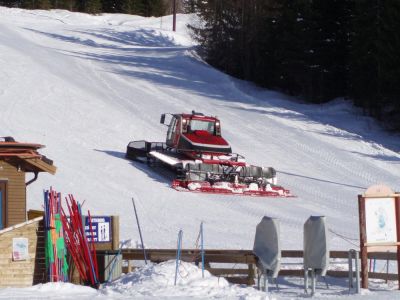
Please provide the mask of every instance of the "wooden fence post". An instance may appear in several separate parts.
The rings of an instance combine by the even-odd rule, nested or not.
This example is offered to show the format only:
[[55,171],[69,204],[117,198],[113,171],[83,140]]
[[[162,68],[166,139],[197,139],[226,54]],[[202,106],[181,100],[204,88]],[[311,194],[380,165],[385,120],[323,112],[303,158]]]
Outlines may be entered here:
[[112,250],[118,250],[119,248],[119,241],[120,243],[119,234],[119,216],[113,216],[111,217],[112,221]]
[[254,265],[252,264],[248,264],[248,280],[247,285],[249,285],[249,286],[253,285],[255,281],[254,280],[255,276],[254,271]]

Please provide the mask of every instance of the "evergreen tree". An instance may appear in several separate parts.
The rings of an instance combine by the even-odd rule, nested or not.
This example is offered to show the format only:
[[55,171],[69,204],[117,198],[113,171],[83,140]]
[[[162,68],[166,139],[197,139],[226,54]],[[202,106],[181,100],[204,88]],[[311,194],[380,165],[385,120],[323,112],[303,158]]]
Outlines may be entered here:
[[356,1],[354,20],[354,29],[352,37],[351,60],[352,95],[356,104],[364,108],[367,113],[389,123],[391,127],[400,130],[400,125],[399,117],[400,115],[400,59],[398,53],[400,53],[400,42],[398,35],[400,28],[400,2],[391,0],[378,0],[373,2],[364,0]]
[[162,0],[145,0],[144,3],[144,7],[145,11],[144,16],[148,17],[153,16],[158,17],[164,15],[165,9],[164,1]]
[[132,13],[130,12],[125,11],[124,7],[126,3],[131,2],[138,2],[138,0],[102,0],[102,10],[103,12],[112,13],[121,13],[125,12],[126,13]]
[[196,11],[196,1],[194,0],[182,0],[182,4],[183,12],[186,13],[195,13]]
[[125,0],[123,3],[122,7],[122,11],[125,13],[130,14],[136,14],[138,15],[143,14],[144,10],[144,6],[142,1],[134,0]]
[[0,0],[0,6],[11,7],[18,7],[18,3],[19,5],[18,1],[12,0]]
[[338,0],[329,2],[318,0],[241,0],[231,1],[217,0],[204,2],[199,0],[195,4],[195,9],[204,23],[203,28],[191,28],[195,36],[202,46],[205,53],[205,57],[208,62],[235,76],[253,81],[263,86],[280,89],[293,95],[300,95],[311,101],[318,102],[329,100],[335,97],[345,95],[347,84],[346,78],[347,65],[348,39],[346,33],[348,22],[347,1]]
[[319,102],[330,100],[336,97],[345,96],[348,92],[349,49],[350,45],[349,34],[351,13],[353,9],[353,1],[343,0],[326,1],[322,0],[315,0],[313,3],[313,16],[316,26],[313,31],[313,43],[312,48],[314,49],[315,59],[314,63],[321,67],[315,69],[315,83],[318,87],[318,92],[312,98]]
[[101,4],[101,0],[86,0],[85,7],[85,12],[91,14],[96,14],[101,13],[102,9],[101,11],[102,6]]
[[37,8],[47,10],[52,8],[51,4],[49,0],[38,0],[37,4]]

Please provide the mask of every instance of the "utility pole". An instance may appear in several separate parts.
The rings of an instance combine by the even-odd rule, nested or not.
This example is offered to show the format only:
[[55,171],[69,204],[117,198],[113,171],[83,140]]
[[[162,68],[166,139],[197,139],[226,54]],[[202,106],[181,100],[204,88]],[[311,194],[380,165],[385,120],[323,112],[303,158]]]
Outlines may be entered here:
[[173,0],[173,30],[175,33],[176,29],[176,0]]

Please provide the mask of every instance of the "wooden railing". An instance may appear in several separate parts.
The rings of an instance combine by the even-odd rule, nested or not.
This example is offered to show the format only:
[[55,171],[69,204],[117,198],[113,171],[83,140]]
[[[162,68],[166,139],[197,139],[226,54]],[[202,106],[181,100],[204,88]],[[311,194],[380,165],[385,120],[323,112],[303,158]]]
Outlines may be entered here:
[[[215,276],[225,277],[229,282],[242,284],[253,285],[255,281],[256,267],[257,258],[251,250],[216,250],[205,250],[205,269]],[[296,269],[289,267],[294,265],[285,265],[284,259],[289,258],[303,258],[303,251],[293,250],[284,250],[281,252],[282,260],[282,267],[278,276],[295,276],[302,277],[305,271],[301,268],[303,260],[299,260]],[[158,263],[176,258],[176,249],[147,249],[146,252],[148,261]],[[129,262],[134,261],[144,261],[144,254],[142,249],[122,249],[122,259]],[[181,249],[181,260],[188,262],[201,263],[200,251],[195,249]],[[386,252],[375,252],[367,254],[370,259],[385,260],[396,260],[396,253]],[[397,274],[378,273],[371,272],[368,277],[387,280],[397,280]],[[330,251],[330,258],[335,259],[347,259],[342,263],[347,264],[348,251]],[[348,277],[348,271],[328,270],[327,275],[334,277]],[[127,263],[129,267],[122,270],[126,272],[130,271],[131,264]]]

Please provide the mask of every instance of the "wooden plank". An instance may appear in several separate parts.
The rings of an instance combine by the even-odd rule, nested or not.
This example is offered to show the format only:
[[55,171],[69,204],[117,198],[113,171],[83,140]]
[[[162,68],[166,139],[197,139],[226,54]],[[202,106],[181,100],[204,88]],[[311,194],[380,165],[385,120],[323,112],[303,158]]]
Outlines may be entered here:
[[379,273],[369,272],[369,278],[378,279],[387,280],[385,279],[392,280],[396,280],[398,279],[398,275],[397,274],[393,274],[389,273],[390,274],[383,273]]
[[393,252],[369,252],[368,254],[368,258],[372,259],[383,260],[397,260],[397,253]]
[[[234,263],[255,263],[255,258],[254,254],[250,251],[240,251],[209,250],[205,250],[205,258],[207,262]],[[174,259],[176,255],[176,250],[172,249],[147,249],[146,252],[148,256],[149,260],[156,262],[164,261]],[[143,260],[144,256],[141,249],[134,250],[133,248],[128,250],[124,249],[122,251],[123,259],[130,260]],[[183,249],[181,253],[182,260],[187,261],[192,261],[200,257],[200,252],[192,249]]]
[[243,275],[247,275],[248,273],[248,269],[241,269],[223,268],[206,268],[206,270],[210,272],[212,274],[217,276],[220,275],[234,275],[238,274]]
[[[304,275],[304,270],[302,269],[295,269],[297,270],[289,269],[281,269],[279,273],[279,276],[295,277],[303,277]],[[377,273],[369,272],[369,278],[379,279],[386,280],[386,279],[393,280],[397,280],[397,274],[388,273],[390,274],[382,273]],[[347,278],[349,275],[348,271],[344,271],[328,270],[327,272],[327,276],[336,277]],[[353,272],[354,274],[354,278],[355,276],[355,272]]]
[[278,276],[299,277],[303,277],[304,275],[304,270],[302,269],[294,269],[296,270],[290,269],[281,269],[278,275]]
[[[205,263],[242,263],[247,264],[256,262],[255,256],[228,256],[221,254],[205,254]],[[173,255],[167,254],[151,253],[149,256],[149,260],[153,262],[161,262],[173,259],[175,258],[175,254]],[[181,254],[181,260],[188,262],[194,262],[196,257],[190,254]],[[134,258],[128,255],[123,255],[123,259],[129,259],[134,260]]]
[[[278,276],[291,277],[303,277],[304,275],[304,270],[302,269],[281,269]],[[348,273],[346,272],[347,275],[344,277],[348,276]]]
[[95,247],[96,251],[99,250],[112,250],[112,243],[110,242],[106,243],[95,243]]
[[6,270],[4,269],[0,271],[0,275],[2,279],[5,278],[22,276],[26,275],[27,276],[33,276],[34,272],[34,270],[33,268],[29,269],[23,269],[19,268],[17,269],[10,269]]
[[30,159],[25,159],[25,162],[35,167],[40,171],[44,171],[49,173],[53,175],[56,173],[57,168],[53,165],[51,165],[45,162],[39,158],[34,158]]
[[0,288],[8,288],[13,287],[17,288],[28,287],[32,286],[32,282],[31,280],[27,281],[29,280],[23,281],[13,280],[11,281],[3,282],[0,284]]
[[241,284],[254,285],[255,282],[253,282],[249,284],[248,283],[248,278],[246,277],[225,277],[226,280],[231,283],[237,284]]
[[293,258],[302,258],[303,256],[303,251],[293,250],[283,250],[281,251],[281,255],[282,257]]
[[32,286],[33,280],[33,278],[25,278],[21,279],[15,278],[10,279],[2,281],[0,286],[5,287],[25,287]]
[[[219,255],[232,258],[232,262],[242,261],[246,263],[245,255],[249,261],[253,261],[255,257],[251,250],[205,250],[205,255],[212,259],[214,258],[219,259]],[[176,249],[147,249],[146,251],[149,257],[153,256],[153,258],[158,260],[164,257],[166,260],[174,258],[176,254]],[[123,259],[140,260],[144,260],[143,249],[123,249],[122,251]],[[392,252],[368,252],[368,258],[396,260],[396,253]],[[303,251],[293,250],[282,250],[282,258],[302,258]],[[348,259],[348,251],[330,251],[330,258],[337,258]],[[191,256],[193,257],[200,256],[200,252],[195,249],[183,249],[181,253],[185,256]],[[225,259],[222,261],[214,261],[217,262],[225,262],[230,259]]]
[[[234,255],[234,254],[241,255],[254,255],[252,251],[253,250],[243,250],[221,249],[208,249],[204,251],[208,254],[215,254]],[[150,249],[146,249],[147,254],[148,253],[154,253],[152,252],[167,254],[171,254],[175,255],[176,253],[176,249]],[[141,254],[143,257],[143,250],[141,249],[122,249],[122,253],[130,253]],[[200,249],[183,249],[182,248],[181,253],[187,253],[189,254],[200,253]]]

